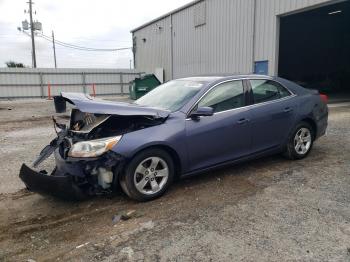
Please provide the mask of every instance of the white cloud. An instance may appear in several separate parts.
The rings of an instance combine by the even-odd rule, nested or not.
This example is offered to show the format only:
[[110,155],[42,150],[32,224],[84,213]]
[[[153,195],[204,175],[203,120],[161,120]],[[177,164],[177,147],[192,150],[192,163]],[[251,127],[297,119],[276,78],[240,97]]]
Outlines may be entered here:
[[[51,30],[55,31],[56,39],[77,45],[100,48],[108,48],[127,47],[131,46],[131,37],[130,30],[144,23],[191,1],[191,0],[97,0],[61,0],[57,1],[43,0],[35,0],[34,8],[37,12],[34,18],[42,22],[44,34],[51,35]],[[24,14],[24,9],[28,9],[27,0],[0,0],[0,67],[4,65],[4,61],[13,60],[31,65],[31,46],[29,37],[17,31],[17,27],[21,25],[21,21],[28,18],[28,14]],[[129,60],[133,58],[131,51],[122,51],[117,53],[107,52],[88,52],[69,49],[57,46],[57,58],[59,67],[101,67],[124,68],[129,67]],[[51,43],[37,36],[36,41],[37,61],[38,67],[53,67],[53,55]]]

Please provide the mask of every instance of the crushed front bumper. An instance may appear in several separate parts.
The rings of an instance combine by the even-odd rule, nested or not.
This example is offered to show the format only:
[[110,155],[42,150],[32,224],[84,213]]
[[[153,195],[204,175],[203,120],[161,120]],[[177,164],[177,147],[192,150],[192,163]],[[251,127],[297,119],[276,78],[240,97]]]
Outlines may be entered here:
[[62,199],[71,200],[81,200],[87,197],[84,193],[73,181],[73,177],[71,176],[48,175],[43,173],[37,172],[28,167],[27,165],[23,164],[20,171],[19,175],[21,179],[25,184],[29,190],[35,192],[46,195],[51,195]]
[[[30,191],[39,193],[45,195],[51,195],[62,199],[71,200],[83,200],[90,196],[110,193],[116,186],[118,180],[118,176],[122,169],[125,161],[123,157],[111,151],[98,158],[84,159],[75,159],[71,158],[63,159],[57,148],[54,152],[56,166],[53,172],[49,174],[45,171],[38,172],[29,167],[25,164],[22,164],[19,176]],[[113,182],[106,188],[101,186],[98,175],[98,171],[101,167],[109,170],[113,170]],[[52,152],[54,150],[48,150],[48,152]]]
[[110,193],[115,188],[118,181],[118,176],[123,166],[125,161],[123,156],[117,154],[111,150],[96,158],[74,158],[66,156],[66,152],[71,142],[68,137],[68,131],[65,126],[59,124],[54,121],[56,126],[62,130],[57,134],[58,136],[53,140],[41,151],[39,157],[33,162],[33,167],[36,168],[51,155],[54,154],[56,166],[53,172],[49,174],[45,171],[38,172],[29,167],[25,164],[22,165],[19,176],[30,191],[36,192],[45,195],[51,195],[62,199],[73,200],[79,200],[87,198],[89,196]]

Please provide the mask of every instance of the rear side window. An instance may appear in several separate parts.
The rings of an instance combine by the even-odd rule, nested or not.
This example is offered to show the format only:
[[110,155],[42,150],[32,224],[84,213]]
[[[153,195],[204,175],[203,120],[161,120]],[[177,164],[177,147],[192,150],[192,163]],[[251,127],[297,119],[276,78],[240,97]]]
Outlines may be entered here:
[[288,96],[292,94],[288,91],[288,90],[278,83],[270,80],[250,80],[254,101],[255,104],[260,103],[271,101],[283,98]]
[[227,82],[219,85],[215,87],[204,96],[202,100],[198,103],[198,107],[211,107],[214,109],[214,113],[221,112],[241,107],[245,105],[244,93],[243,88],[243,81],[233,81],[231,82]]

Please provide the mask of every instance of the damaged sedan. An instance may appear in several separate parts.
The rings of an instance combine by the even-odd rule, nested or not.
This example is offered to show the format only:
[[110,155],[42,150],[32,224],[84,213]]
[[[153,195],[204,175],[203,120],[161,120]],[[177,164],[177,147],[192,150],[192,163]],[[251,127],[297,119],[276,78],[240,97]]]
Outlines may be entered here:
[[[255,75],[241,75],[226,77],[197,77],[174,80],[163,84],[133,103],[119,103],[93,98],[85,94],[71,93],[63,93],[55,99],[56,107],[67,102],[73,105],[69,124],[65,125],[54,120],[57,137],[43,149],[31,167],[23,164],[20,171],[20,177],[29,190],[43,194],[48,194],[64,198],[82,199],[89,196],[113,193],[119,186],[130,198],[140,201],[152,200],[162,195],[176,178],[197,174],[215,168],[273,154],[282,153],[290,159],[302,159],[308,155],[315,140],[326,133],[328,110],[326,103],[327,97],[314,90],[307,90],[294,83],[281,78]],[[53,153],[57,167],[49,174],[46,170],[38,171],[37,167]]]

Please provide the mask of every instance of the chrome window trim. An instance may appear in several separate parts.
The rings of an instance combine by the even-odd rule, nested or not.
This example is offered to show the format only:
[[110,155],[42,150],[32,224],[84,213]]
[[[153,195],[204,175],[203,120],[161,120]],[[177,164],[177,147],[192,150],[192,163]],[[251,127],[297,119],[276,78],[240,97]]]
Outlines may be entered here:
[[216,84],[206,91],[194,104],[186,114],[186,121],[191,120],[189,113],[195,108],[203,97],[214,88],[219,85],[224,83],[236,81],[253,80],[264,80],[273,81],[279,84],[287,90],[290,94],[291,95],[278,99],[264,102],[245,106],[227,110],[215,113],[212,115],[215,115],[223,113],[237,110],[247,108],[256,107],[286,100],[296,97],[297,95],[295,94],[286,87],[281,83],[278,81],[271,79],[267,78],[265,79],[260,76],[255,78],[254,77],[250,78],[239,78],[227,80],[221,82]]
[[[191,111],[195,108],[205,95],[211,91],[213,89],[219,85],[230,82],[238,81],[242,81],[242,84],[245,78],[239,78],[235,79],[232,79],[223,81],[216,84],[206,91],[191,107],[186,114],[187,118],[188,118]],[[244,92],[244,85],[242,85],[243,89]],[[225,110],[228,111],[230,111],[229,110]],[[224,112],[226,111],[221,111]],[[215,112],[214,115],[216,114]],[[241,106],[240,108],[242,108]],[[229,109],[231,110],[233,109]]]
[[267,75],[265,79],[263,76],[251,76],[253,77],[248,77],[242,78],[242,79],[250,81],[251,80],[262,80],[271,81],[275,82],[279,84],[287,90],[290,94],[291,95],[297,95],[293,92],[283,84],[279,81],[268,76]]
[[254,78],[250,79],[248,79],[248,81],[253,80],[263,80],[275,82],[284,88],[289,92],[289,96],[285,96],[288,97],[292,95],[295,95],[292,91],[285,86],[283,84],[276,80],[270,79]]
[[264,102],[250,105],[246,107],[257,107],[261,105],[271,104],[273,103],[282,101],[287,100],[291,98],[296,97],[296,95],[295,94],[291,94],[291,95],[278,99]]
[[[265,102],[256,104],[249,105],[237,108],[227,110],[215,113],[212,115],[215,115],[232,111],[235,111],[241,109],[245,109],[257,107],[265,105],[274,103],[279,102],[293,98],[297,96],[297,95],[293,95],[295,94],[289,96],[275,100]],[[188,115],[186,118],[186,122],[188,120],[192,120]]]

